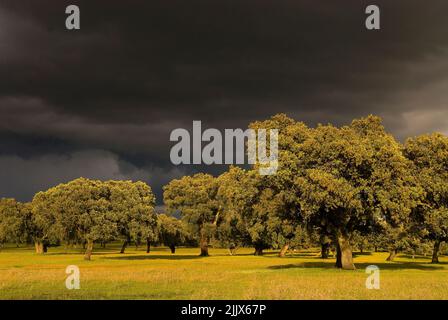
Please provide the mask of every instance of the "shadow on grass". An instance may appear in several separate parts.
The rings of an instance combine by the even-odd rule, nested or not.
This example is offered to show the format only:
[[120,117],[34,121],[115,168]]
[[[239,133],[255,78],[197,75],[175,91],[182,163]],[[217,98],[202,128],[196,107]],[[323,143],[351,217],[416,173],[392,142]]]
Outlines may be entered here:
[[315,252],[315,253],[310,252],[308,253],[294,253],[286,255],[286,257],[293,257],[291,258],[298,257],[296,258],[300,257],[311,258],[315,257],[320,256],[320,253]]
[[362,256],[371,256],[372,254],[372,252],[353,252],[353,257]]
[[[405,258],[410,260],[417,259],[426,260],[431,261],[432,260],[432,256],[428,255],[425,256],[421,255],[416,255],[412,256],[411,254],[400,254],[399,257]],[[442,258],[447,257],[446,255],[440,254],[439,255],[439,259]],[[441,264],[445,263],[446,262],[441,262]]]
[[207,257],[202,257],[198,255],[175,255],[177,254],[169,255],[153,255],[150,254],[146,255],[124,255],[122,256],[106,257],[102,259],[113,260],[183,260],[200,259],[205,258]]
[[[282,258],[315,258],[320,257],[320,252],[297,252],[293,253],[288,253]],[[264,254],[258,257],[273,258],[279,258],[279,255],[280,251],[269,251],[262,253]],[[237,256],[254,256],[254,253],[249,253],[247,254],[237,254]]]
[[[84,255],[86,250],[82,248],[72,248],[65,250],[60,247],[55,247],[58,249],[53,249],[50,247],[48,252],[44,253],[43,256],[48,256],[71,255]],[[110,246],[105,248],[95,247],[93,251],[93,256],[100,256],[113,255],[120,254],[121,247],[114,247]],[[128,254],[128,250],[132,254],[138,254],[136,253],[146,254],[145,252],[146,250],[142,248],[129,248],[123,255]],[[169,249],[166,248],[154,247],[151,249],[151,253],[169,252]],[[34,251],[34,248],[30,248],[29,251]]]
[[[40,256],[56,256],[75,255],[85,256],[85,251],[72,251],[70,252],[48,252],[44,254],[40,254]],[[103,256],[117,254],[119,253],[117,251],[103,252],[97,252],[93,251],[92,256]]]
[[[375,265],[381,270],[418,270],[427,271],[444,269],[444,267],[436,264],[427,264],[407,262],[399,262],[363,263],[358,263],[354,262],[357,269],[364,269],[370,265]],[[294,264],[279,265],[269,266],[268,269],[277,270],[283,269],[304,268],[314,268],[331,269],[335,269],[334,261],[330,261],[326,262],[305,262]]]

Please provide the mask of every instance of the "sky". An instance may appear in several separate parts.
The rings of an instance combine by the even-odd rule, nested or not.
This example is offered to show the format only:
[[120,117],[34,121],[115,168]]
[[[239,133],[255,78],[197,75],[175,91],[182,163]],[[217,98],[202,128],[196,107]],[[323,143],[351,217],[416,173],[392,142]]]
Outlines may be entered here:
[[[160,205],[162,201],[162,186],[174,178],[200,171],[216,173],[223,169],[210,166],[176,166],[170,163],[169,152],[174,143],[169,141],[170,132],[177,128],[191,129],[193,120],[200,120],[205,128],[246,128],[251,121],[266,119],[279,112],[313,126],[319,123],[345,124],[358,117],[374,114],[382,117],[387,130],[403,141],[408,137],[435,131],[448,134],[448,2],[444,0],[337,0],[154,0],[148,1],[78,0],[1,0],[0,5],[0,197],[12,197],[28,202],[36,192],[81,176],[96,179],[128,179],[146,181],[153,189]],[[374,3],[381,9],[381,31],[365,29],[365,7]],[[79,5],[81,13],[81,30],[67,30],[65,8],[71,4]]]

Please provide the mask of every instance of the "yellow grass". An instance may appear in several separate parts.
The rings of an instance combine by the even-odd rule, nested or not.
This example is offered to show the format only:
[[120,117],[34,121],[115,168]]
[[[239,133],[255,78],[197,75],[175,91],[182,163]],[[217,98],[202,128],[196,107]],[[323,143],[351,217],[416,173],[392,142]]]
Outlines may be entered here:
[[[237,256],[229,256],[226,249],[210,249],[211,257],[199,258],[197,248],[179,248],[174,256],[165,248],[156,248],[148,255],[141,249],[129,248],[126,254],[118,254],[118,246],[109,246],[105,249],[97,248],[92,261],[84,261],[78,249],[66,253],[63,248],[51,248],[46,255],[35,255],[32,248],[6,248],[0,252],[0,299],[448,299],[448,257],[442,257],[439,265],[430,264],[430,259],[423,257],[412,258],[404,255],[399,255],[395,262],[386,262],[387,253],[369,253],[355,256],[357,271],[344,271],[333,268],[334,259],[323,260],[319,258],[319,252],[314,250],[302,251],[283,258],[278,257],[276,252],[268,252],[265,256],[257,257],[252,255],[252,248],[240,249]],[[76,265],[80,268],[81,288],[77,290],[68,290],[65,285],[66,274],[65,270],[68,265]],[[380,267],[380,290],[368,290],[365,285],[366,277],[365,268],[372,264]]]

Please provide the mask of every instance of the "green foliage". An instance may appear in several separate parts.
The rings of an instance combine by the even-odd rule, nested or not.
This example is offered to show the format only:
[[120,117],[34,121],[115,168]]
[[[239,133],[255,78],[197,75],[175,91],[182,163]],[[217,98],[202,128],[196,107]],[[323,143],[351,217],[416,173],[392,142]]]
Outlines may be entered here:
[[255,247],[260,254],[264,248],[279,248],[290,243],[296,234],[299,221],[296,206],[291,206],[285,196],[287,192],[279,191],[268,177],[259,175],[258,170],[251,170],[247,171],[236,167],[232,167],[219,177],[219,187],[218,196],[223,206],[223,213],[219,222],[218,231],[218,237],[230,247],[236,247],[249,244]]
[[304,216],[308,221],[318,216],[320,221],[330,228],[350,233],[355,230],[362,230],[370,224],[387,222],[395,226],[399,225],[406,221],[417,200],[418,189],[409,170],[409,164],[401,153],[400,146],[392,137],[386,133],[380,124],[378,118],[370,116],[364,119],[354,121],[351,126],[337,128],[330,125],[316,128],[312,137],[302,144],[301,150],[305,156],[299,161],[304,172],[296,178],[297,189],[301,191],[300,201]]
[[169,213],[180,213],[183,221],[190,227],[190,232],[195,235],[200,242],[201,246],[201,255],[208,255],[208,248],[209,242],[215,231],[221,208],[217,198],[218,184],[215,178],[210,175],[200,173],[192,176],[186,176],[180,179],[174,180],[164,187],[164,201],[166,208]]
[[7,242],[18,243],[16,244],[26,242],[28,233],[27,222],[27,205],[16,201],[15,199],[3,198],[0,201],[0,245]]
[[155,199],[149,186],[141,182],[133,183],[129,181],[103,181],[80,178],[67,183],[59,185],[48,190],[35,195],[32,204],[32,214],[34,227],[33,236],[36,242],[50,241],[64,241],[68,243],[88,243],[91,250],[93,242],[106,242],[116,239],[120,236],[136,241],[142,238],[155,238],[157,222],[154,210]]
[[425,135],[407,140],[404,150],[405,155],[414,163],[415,174],[424,190],[425,194],[422,204],[419,208],[417,215],[420,230],[423,235],[432,240],[444,241],[448,241],[448,138],[441,134],[435,133],[430,135]]
[[238,167],[231,167],[228,171],[224,173],[218,178],[219,182],[218,197],[223,209],[218,222],[217,237],[221,244],[229,248],[236,248],[252,244],[251,231],[251,225],[248,218],[252,215],[253,205],[255,198],[259,191],[253,183],[254,179],[254,172],[248,172]]
[[46,191],[38,193],[34,198],[32,203],[33,207],[33,212],[41,229],[45,231],[42,238],[46,238],[51,237],[66,241],[72,240],[89,242],[100,241],[109,241],[117,237],[118,233],[117,223],[118,219],[116,212],[113,211],[110,200],[111,193],[105,184],[100,181],[80,178],[65,184],[61,184]]
[[143,239],[153,241],[157,240],[157,216],[154,210],[155,204],[155,198],[150,187],[146,184],[142,182],[120,181],[107,181],[105,184],[109,190],[110,194],[109,199],[110,210],[114,216],[113,220],[117,222],[118,234],[128,241],[132,241],[140,243]]
[[160,243],[165,245],[169,247],[173,247],[181,245],[191,236],[188,232],[187,227],[182,221],[174,217],[163,214],[158,214],[158,239]]
[[353,121],[351,125],[338,128],[331,125],[320,125],[314,129],[307,128],[303,123],[295,123],[281,114],[261,123],[256,123],[255,127],[271,128],[278,126],[280,130],[279,145],[280,151],[279,169],[276,175],[266,180],[276,194],[269,197],[273,199],[283,192],[284,206],[291,208],[292,222],[297,214],[307,224],[321,229],[322,235],[332,235],[340,250],[343,246],[347,256],[351,254],[349,239],[354,231],[367,232],[373,226],[378,225],[398,227],[408,222],[412,208],[416,207],[422,192],[410,171],[410,162],[403,156],[400,144],[390,135],[386,133],[379,118],[373,116]]

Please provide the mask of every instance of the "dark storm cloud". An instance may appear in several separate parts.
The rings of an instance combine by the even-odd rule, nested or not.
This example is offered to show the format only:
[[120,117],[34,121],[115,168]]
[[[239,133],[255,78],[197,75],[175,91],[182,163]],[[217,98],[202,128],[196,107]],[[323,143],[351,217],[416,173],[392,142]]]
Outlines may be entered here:
[[[0,5],[0,119],[0,168],[12,168],[1,175],[0,194],[25,199],[37,189],[81,175],[104,178],[139,178],[154,184],[160,198],[160,185],[192,168],[176,168],[169,164],[169,133],[176,127],[191,127],[191,120],[202,120],[205,126],[221,128],[245,127],[249,122],[282,112],[313,125],[319,122],[346,123],[353,118],[373,113],[383,116],[388,129],[400,138],[433,130],[448,132],[448,39],[447,2],[443,0],[424,2],[419,0],[395,1],[300,1],[296,0],[158,1],[23,1],[3,0]],[[364,27],[365,7],[373,2],[381,7],[382,31],[367,31]],[[81,31],[65,30],[65,6],[76,3],[81,9]],[[46,161],[52,161],[57,169],[51,170]],[[96,163],[93,170],[88,163]]]

